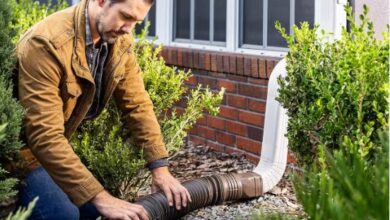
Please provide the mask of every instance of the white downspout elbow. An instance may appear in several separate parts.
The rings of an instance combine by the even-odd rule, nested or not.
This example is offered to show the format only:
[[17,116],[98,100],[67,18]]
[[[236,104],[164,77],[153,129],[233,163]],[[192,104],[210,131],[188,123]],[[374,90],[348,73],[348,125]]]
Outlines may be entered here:
[[275,99],[278,93],[279,86],[277,80],[279,76],[285,77],[287,74],[285,57],[277,64],[273,70],[269,80],[267,99],[266,104],[265,121],[263,139],[260,161],[253,171],[261,176],[263,185],[262,190],[264,193],[272,189],[281,179],[284,173],[287,164],[288,142],[286,135],[288,119],[285,109]]

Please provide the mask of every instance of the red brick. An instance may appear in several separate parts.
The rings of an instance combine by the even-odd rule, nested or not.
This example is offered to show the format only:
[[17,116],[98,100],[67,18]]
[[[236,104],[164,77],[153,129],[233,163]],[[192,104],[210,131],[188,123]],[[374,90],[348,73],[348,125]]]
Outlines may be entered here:
[[239,55],[236,59],[236,66],[237,70],[236,71],[238,72],[235,72],[239,75],[244,75],[244,57],[240,56]]
[[250,57],[245,57],[244,60],[244,75],[247,76],[251,76],[251,61]]
[[167,48],[168,61],[166,62],[169,64],[173,64],[172,59],[172,48]]
[[226,78],[226,74],[225,73],[217,72],[209,72],[209,76],[211,76],[219,78]]
[[200,69],[195,69],[192,71],[193,75],[200,75],[205,76],[210,75],[208,73],[210,72]]
[[229,57],[229,72],[233,74],[236,74],[237,73],[236,60],[236,56],[232,56],[234,55],[230,56]]
[[237,140],[237,147],[245,151],[248,151],[254,154],[259,155],[261,151],[261,143],[257,141],[253,141],[253,140],[238,136],[236,140]]
[[217,71],[217,55],[214,53],[209,56],[211,56],[211,60],[210,63],[211,61],[211,66],[210,70],[214,72]]
[[197,136],[191,135],[189,136],[189,140],[195,144],[196,145],[206,145],[206,140],[203,138]]
[[216,131],[216,138],[219,143],[225,144],[229,146],[235,146],[235,140],[236,142],[235,138],[236,139],[234,135],[228,134],[220,131]]
[[250,112],[246,111],[239,111],[239,120],[242,122],[249,124],[255,125],[259,127],[263,127],[264,125],[264,116],[260,114]]
[[247,127],[244,125],[243,124],[232,121],[228,121],[227,119],[226,124],[226,130],[231,133],[243,136],[247,136]]
[[207,144],[207,146],[209,146],[211,150],[221,152],[225,152],[225,146],[216,142],[208,141]]
[[221,104],[222,105],[227,105],[227,98],[225,93],[222,99]]
[[234,154],[239,156],[240,157],[245,157],[245,152],[244,152],[241,150],[237,148],[233,147],[228,147],[228,145],[225,149],[225,153],[232,155]]
[[160,54],[161,54],[161,55],[165,61],[166,63],[168,59],[168,51],[165,49],[163,49]]
[[204,69],[208,71],[211,69],[211,64],[210,53],[204,53]]
[[247,100],[248,102],[247,98],[240,96],[231,95],[227,95],[227,101],[229,106],[232,106],[244,109],[248,108],[247,107]]
[[267,73],[267,77],[268,79],[271,74],[274,67],[274,61],[272,60],[267,60],[266,65]]
[[190,68],[193,68],[194,66],[194,56],[192,51],[188,51],[187,54],[187,59],[188,65],[186,65]]
[[230,67],[229,63],[230,65],[230,60],[229,56],[225,55],[224,57],[223,55],[223,72],[226,73],[230,73]]
[[200,136],[205,138],[209,140],[215,140],[215,131],[214,129],[206,128],[208,127],[198,126],[197,130],[197,134]]
[[177,65],[182,66],[183,66],[183,52],[181,48],[177,48]]
[[232,82],[233,81],[219,79],[218,82],[218,87],[223,87],[225,88],[227,92],[235,93],[236,91],[236,83]]
[[265,113],[265,108],[266,104],[265,101],[259,101],[251,99],[249,99],[248,106],[248,107],[250,110],[258,112]]
[[182,49],[182,65],[180,66],[188,67],[188,50],[184,49],[183,51]]
[[206,70],[205,67],[205,52],[200,51],[199,54],[199,66],[197,66],[201,69]]
[[203,84],[201,85],[207,86],[205,85],[210,86],[208,87],[212,89],[216,89],[218,88],[218,84],[217,79],[208,77],[206,76],[198,76],[197,81],[198,79],[198,84]]
[[262,141],[263,137],[263,130],[259,128],[253,127],[249,127],[251,126],[247,127],[248,131],[248,137],[251,139],[259,141]]
[[239,94],[256,98],[266,99],[267,95],[267,89],[268,88],[259,86],[244,84],[239,84],[238,86],[238,90]]
[[197,69],[200,69],[199,62],[199,52],[197,51],[193,51],[193,67]]
[[249,154],[245,154],[245,158],[250,162],[256,165],[260,160],[260,156],[258,156],[251,154],[247,153]]
[[223,120],[219,118],[211,116],[208,116],[207,119],[207,125],[213,128],[220,129],[220,130],[224,130],[225,128],[225,120]]
[[222,72],[223,72],[223,56],[219,54],[217,54],[217,70],[215,71]]
[[202,117],[198,119],[197,120],[196,124],[199,125],[207,125],[207,118],[206,117]]
[[197,80],[196,76],[192,75],[192,76],[188,78],[185,82],[186,85],[190,85],[195,86],[197,85]]
[[250,75],[253,77],[258,78],[260,77],[258,69],[259,69],[258,63],[258,59],[256,58],[251,58],[251,71]]
[[258,65],[259,63],[259,68],[260,78],[267,79],[266,66],[266,61],[264,60],[259,60]]
[[244,76],[241,76],[229,74],[228,73],[227,78],[231,80],[243,82],[247,82],[248,81],[248,77]]
[[195,126],[191,128],[188,132],[190,134],[196,135],[197,133],[197,126]]
[[238,119],[238,111],[235,109],[224,106],[220,106],[220,114],[218,114],[222,117],[235,120]]
[[176,65],[178,64],[177,60],[178,62],[177,55],[177,48],[173,48],[171,51],[172,56],[171,59],[171,64]]
[[269,81],[265,79],[258,79],[252,78],[248,78],[248,82],[252,84],[267,86],[268,86],[268,83]]

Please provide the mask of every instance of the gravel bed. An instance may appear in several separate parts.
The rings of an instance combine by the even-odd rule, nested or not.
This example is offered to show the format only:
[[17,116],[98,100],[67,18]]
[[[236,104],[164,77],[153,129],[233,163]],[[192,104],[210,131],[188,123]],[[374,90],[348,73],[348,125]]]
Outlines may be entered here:
[[[298,202],[293,191],[292,185],[288,177],[291,169],[289,167],[282,180],[272,190],[261,197],[250,200],[242,201],[236,201],[216,206],[202,208],[194,211],[182,218],[186,220],[219,219],[223,220],[238,219],[249,219],[260,218],[268,213],[279,213],[285,217],[301,219],[306,217],[301,206]],[[190,143],[170,159],[170,170],[174,176],[181,181],[193,179],[208,175],[228,173],[231,172],[240,173],[250,171],[256,166],[245,159],[245,155],[233,154],[229,154],[211,151],[207,146],[198,145],[197,147]],[[252,215],[259,212],[263,213],[255,217]]]

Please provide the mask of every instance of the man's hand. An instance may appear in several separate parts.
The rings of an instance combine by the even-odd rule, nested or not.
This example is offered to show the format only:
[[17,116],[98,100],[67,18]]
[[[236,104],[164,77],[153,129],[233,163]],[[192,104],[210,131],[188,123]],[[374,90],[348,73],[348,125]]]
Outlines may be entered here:
[[106,191],[102,191],[94,197],[91,201],[95,206],[100,213],[100,214],[109,219],[132,220],[149,220],[148,215],[145,209],[141,205],[133,204],[123,200],[118,199],[112,196]]
[[188,202],[192,202],[191,197],[187,189],[181,185],[181,184],[177,179],[172,176],[167,167],[160,167],[152,170],[152,194],[160,189],[164,192],[168,200],[170,206],[172,206],[174,200],[177,210],[180,210],[182,206],[186,207]]

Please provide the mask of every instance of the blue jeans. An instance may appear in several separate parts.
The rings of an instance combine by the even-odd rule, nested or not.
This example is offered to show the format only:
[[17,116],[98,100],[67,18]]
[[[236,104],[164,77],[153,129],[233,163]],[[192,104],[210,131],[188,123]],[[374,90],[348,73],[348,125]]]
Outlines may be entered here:
[[68,197],[50,177],[44,168],[39,167],[28,174],[25,180],[25,184],[21,188],[19,192],[19,198],[18,205],[26,207],[37,195],[39,198],[29,219],[53,219],[58,220],[95,219],[100,216],[98,211],[92,203],[87,203],[80,207],[75,206]]

